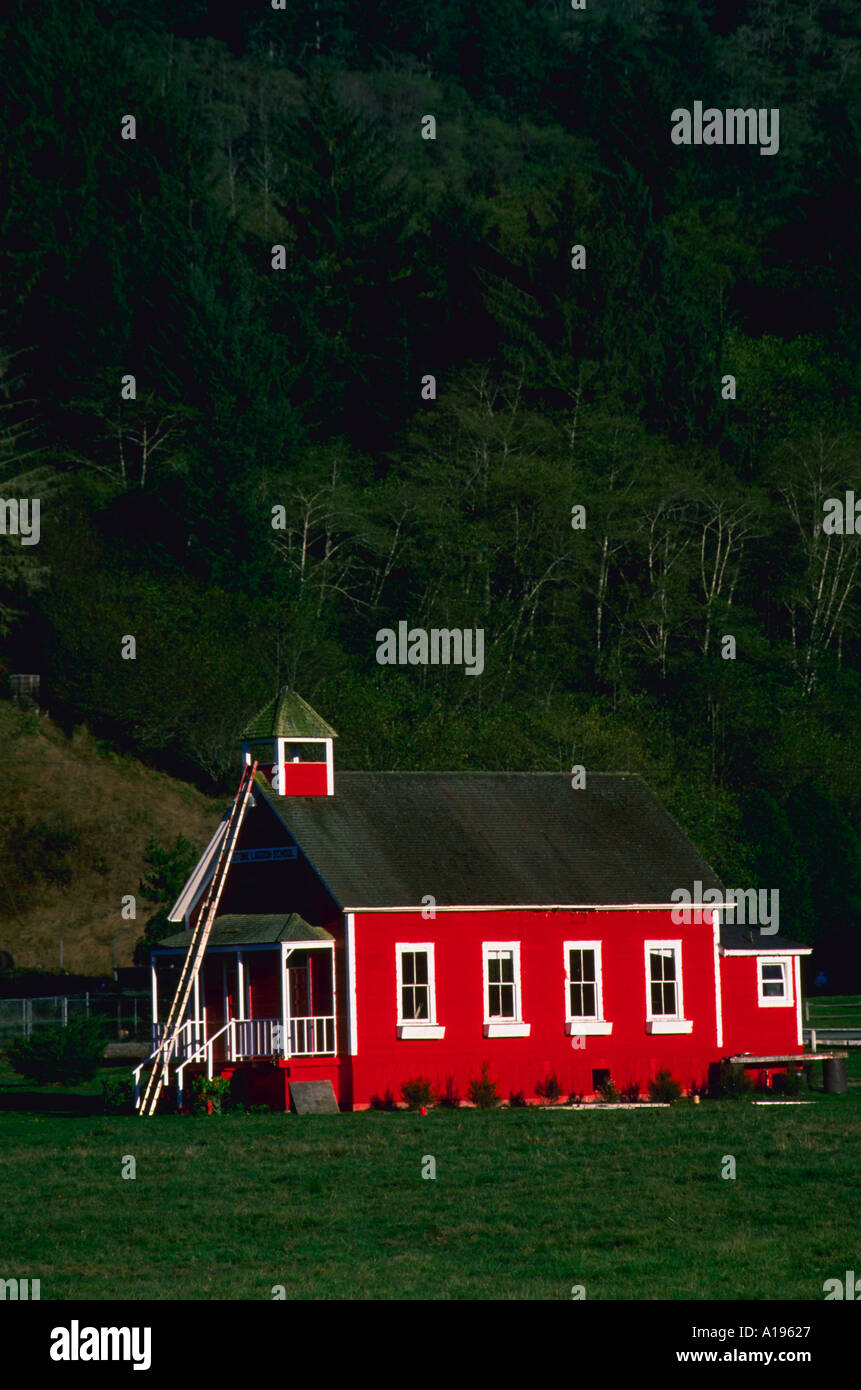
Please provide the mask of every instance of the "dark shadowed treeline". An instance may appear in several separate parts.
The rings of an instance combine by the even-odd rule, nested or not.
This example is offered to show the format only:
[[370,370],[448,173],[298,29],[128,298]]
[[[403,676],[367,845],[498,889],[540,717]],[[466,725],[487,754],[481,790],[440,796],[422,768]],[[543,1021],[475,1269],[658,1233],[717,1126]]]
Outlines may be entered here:
[[[730,882],[796,873],[799,931],[819,913],[857,923],[861,764],[858,603],[861,537],[824,534],[823,501],[861,490],[858,259],[859,14],[853,0],[590,0],[585,13],[565,3],[290,0],[289,6],[17,0],[0,24],[3,39],[0,443],[1,495],[42,499],[41,543],[0,537],[0,654],[9,670],[40,670],[49,708],[178,773],[225,786],[232,779],[237,730],[280,682],[291,681],[339,729],[342,766],[632,769],[642,771]],[[398,624],[485,629],[485,672],[377,666],[375,633]],[[671,145],[670,111],[694,104],[780,108],[780,151]],[[846,864],[826,893],[805,861],[804,810],[812,824],[830,825]],[[119,658],[124,634],[137,637],[137,660]],[[123,375],[135,375],[137,399],[121,400]],[[436,117],[436,140],[420,136],[425,114]],[[570,268],[575,244],[586,248],[586,269]],[[725,376],[736,377],[736,400],[722,399]],[[284,270],[272,270],[272,247],[284,247]],[[119,138],[129,112],[138,138]],[[420,394],[433,374],[437,399]]]

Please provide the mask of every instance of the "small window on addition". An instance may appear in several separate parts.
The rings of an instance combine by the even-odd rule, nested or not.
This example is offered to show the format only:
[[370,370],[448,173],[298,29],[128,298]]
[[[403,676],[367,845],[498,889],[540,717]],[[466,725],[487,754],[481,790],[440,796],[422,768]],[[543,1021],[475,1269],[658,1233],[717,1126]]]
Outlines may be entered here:
[[592,1069],[592,1088],[595,1092],[599,1091],[601,1087],[610,1081],[611,1075],[610,1069]]

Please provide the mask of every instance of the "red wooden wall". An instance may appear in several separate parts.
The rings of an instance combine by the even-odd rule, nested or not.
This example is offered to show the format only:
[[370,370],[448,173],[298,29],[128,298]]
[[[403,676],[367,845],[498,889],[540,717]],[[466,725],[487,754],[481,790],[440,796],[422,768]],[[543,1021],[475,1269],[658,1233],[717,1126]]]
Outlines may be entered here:
[[725,1052],[730,1055],[746,1052],[756,1055],[770,1055],[801,1052],[804,1048],[798,1041],[797,1008],[794,961],[791,957],[790,976],[792,983],[792,1005],[760,1007],[758,1003],[757,959],[752,956],[726,956],[722,962],[722,973]]
[[[438,913],[435,920],[423,920],[420,913],[355,915],[358,1053],[354,1060],[354,1102],[360,1106],[389,1086],[398,1098],[403,1081],[421,1074],[441,1086],[450,1072],[465,1099],[470,1074],[476,1074],[485,1059],[504,1099],[511,1090],[522,1090],[527,1100],[536,1100],[535,1084],[554,1072],[565,1092],[593,1094],[592,1069],[608,1069],[617,1086],[638,1080],[644,1091],[649,1078],[664,1066],[686,1087],[705,1080],[709,1064],[726,1051],[717,1043],[714,945],[712,924],[678,926],[668,911],[522,911]],[[437,1021],[447,1029],[443,1040],[396,1039],[396,943],[435,942]],[[604,1016],[613,1023],[612,1036],[587,1036],[581,1050],[566,1033],[564,941],[602,941]],[[531,1024],[530,1038],[484,1038],[482,942],[521,942],[522,1018]],[[646,1030],[646,984],[644,940],[681,940],[684,1017],[693,1021],[692,1034],[653,1035]]]

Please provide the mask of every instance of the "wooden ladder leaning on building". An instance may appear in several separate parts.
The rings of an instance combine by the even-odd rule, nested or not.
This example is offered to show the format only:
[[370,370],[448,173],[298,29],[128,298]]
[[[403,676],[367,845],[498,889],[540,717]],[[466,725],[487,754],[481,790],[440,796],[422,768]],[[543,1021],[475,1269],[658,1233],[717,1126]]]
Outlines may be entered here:
[[244,767],[239,787],[229,815],[215,870],[195,926],[161,1039],[152,1059],[153,1063],[140,1106],[140,1115],[154,1115],[160,1095],[167,1081],[170,1060],[183,1025],[183,1019],[195,980],[198,975],[226,881],[234,848],[237,842],[247,807],[248,799],[258,764],[254,762]]

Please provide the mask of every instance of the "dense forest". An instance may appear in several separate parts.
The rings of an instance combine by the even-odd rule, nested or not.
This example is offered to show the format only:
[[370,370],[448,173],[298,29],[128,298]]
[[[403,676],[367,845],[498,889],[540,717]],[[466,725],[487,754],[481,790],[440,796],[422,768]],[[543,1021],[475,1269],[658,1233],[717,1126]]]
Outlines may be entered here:
[[[105,741],[211,790],[233,783],[240,727],[283,683],[293,684],[339,731],[339,766],[628,770],[642,772],[728,884],[780,887],[782,929],[806,939],[861,940],[861,633],[858,628],[861,536],[823,530],[824,503],[861,489],[858,260],[861,27],[856,0],[595,0],[575,11],[567,0],[296,0],[227,5],[161,0],[10,0],[3,19],[0,367],[0,493],[41,500],[40,543],[0,535],[0,658],[7,672],[40,672],[43,704],[70,729],[84,722]],[[485,670],[378,665],[376,632],[404,620],[412,626],[484,629]],[[780,110],[780,150],[671,144],[670,113],[703,104]]]

